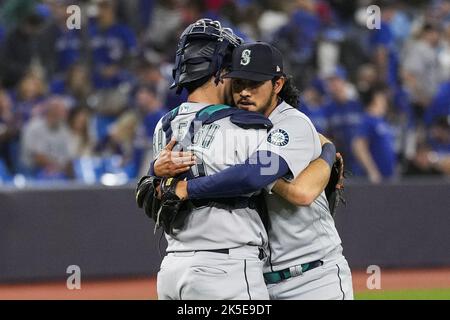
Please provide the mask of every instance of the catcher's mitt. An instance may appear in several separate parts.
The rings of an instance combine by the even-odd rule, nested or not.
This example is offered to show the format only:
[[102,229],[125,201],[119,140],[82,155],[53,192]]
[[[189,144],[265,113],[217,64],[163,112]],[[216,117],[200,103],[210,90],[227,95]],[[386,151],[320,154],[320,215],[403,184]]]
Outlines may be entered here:
[[172,234],[175,222],[175,219],[180,211],[182,206],[186,201],[181,199],[177,196],[175,191],[177,183],[180,181],[178,178],[163,178],[161,182],[160,188],[161,194],[161,206],[157,215],[155,228],[162,227],[167,234]]
[[331,173],[329,181],[325,189],[326,196],[329,204],[330,212],[333,217],[336,215],[336,211],[340,203],[346,204],[346,201],[344,197],[344,181],[345,177],[344,168],[344,162],[342,157],[338,152],[335,161],[331,169]]
[[160,208],[161,202],[158,198],[157,189],[161,181],[161,178],[153,176],[145,176],[140,179],[137,185],[135,195],[137,204],[139,208],[143,208],[146,215],[150,218],[156,221],[158,212]]

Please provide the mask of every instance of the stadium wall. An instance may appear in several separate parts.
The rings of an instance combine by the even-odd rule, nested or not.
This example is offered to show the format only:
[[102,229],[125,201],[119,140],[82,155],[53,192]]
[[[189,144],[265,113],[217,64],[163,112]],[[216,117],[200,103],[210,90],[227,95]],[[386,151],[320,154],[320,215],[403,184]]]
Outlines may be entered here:
[[[100,187],[62,186],[57,188],[32,188],[22,189],[4,188],[0,190],[0,282],[37,281],[67,278],[66,269],[73,264],[80,267],[82,277],[99,278],[138,276],[156,274],[162,258],[159,253],[165,251],[165,241],[161,236],[161,231],[153,232],[153,224],[134,203],[134,187]],[[346,187],[347,207],[341,207],[336,218],[336,224],[343,241],[345,255],[353,269],[364,269],[371,265],[394,268],[450,266],[450,234],[448,230],[450,223],[450,183],[443,181],[422,181],[376,186],[365,184],[351,184]]]

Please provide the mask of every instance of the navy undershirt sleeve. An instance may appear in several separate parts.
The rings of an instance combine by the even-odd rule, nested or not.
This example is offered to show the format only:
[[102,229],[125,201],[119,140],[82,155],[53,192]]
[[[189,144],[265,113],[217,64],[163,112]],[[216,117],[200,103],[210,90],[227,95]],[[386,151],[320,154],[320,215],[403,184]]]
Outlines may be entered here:
[[235,165],[213,175],[196,178],[188,181],[187,187],[188,191],[188,198],[193,199],[232,197],[239,196],[258,191],[276,180],[290,173],[288,165],[284,159],[274,152],[266,151],[258,151],[242,164]]

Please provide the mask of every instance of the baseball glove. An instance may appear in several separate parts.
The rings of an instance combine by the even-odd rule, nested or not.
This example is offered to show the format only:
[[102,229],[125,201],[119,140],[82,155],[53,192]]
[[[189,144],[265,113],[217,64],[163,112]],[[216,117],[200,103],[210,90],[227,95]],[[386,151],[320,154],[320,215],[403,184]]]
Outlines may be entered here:
[[136,192],[135,190],[136,201],[139,208],[143,208],[146,215],[150,218],[156,221],[158,212],[160,208],[161,202],[158,198],[157,188],[161,182],[161,178],[153,176],[145,176],[140,179],[137,185]]
[[162,178],[160,187],[161,195],[161,206],[156,219],[156,228],[162,227],[167,234],[173,234],[173,229],[175,224],[175,220],[180,211],[182,207],[186,202],[186,201],[179,198],[176,194],[176,186],[181,179],[175,178]]
[[328,201],[331,215],[335,218],[337,208],[341,203],[346,204],[346,201],[344,197],[344,181],[345,177],[344,168],[344,162],[342,156],[338,153],[335,161],[331,169],[331,173],[329,181],[325,189],[325,193]]

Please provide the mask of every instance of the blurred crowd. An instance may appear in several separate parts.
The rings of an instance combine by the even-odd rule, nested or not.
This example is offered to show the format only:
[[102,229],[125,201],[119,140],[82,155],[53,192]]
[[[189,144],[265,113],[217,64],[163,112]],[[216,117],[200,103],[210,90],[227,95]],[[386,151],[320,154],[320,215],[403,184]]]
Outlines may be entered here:
[[[301,102],[297,107],[311,118],[318,131],[330,137],[344,156],[347,167],[355,178],[368,179],[374,183],[419,175],[450,176],[450,0],[421,1],[267,0],[104,0],[69,1],[65,0],[0,0],[0,184],[41,183],[59,181],[73,181],[114,185],[125,183],[144,173],[151,158],[153,130],[162,115],[186,100],[186,92],[178,96],[170,89],[172,68],[178,37],[185,27],[200,18],[206,17],[220,21],[246,40],[261,40],[273,43],[283,52],[287,70],[301,91]],[[81,28],[69,29],[67,20],[74,21],[73,11],[66,9],[73,4],[79,5]],[[371,5],[377,5],[381,15],[366,9]]]

